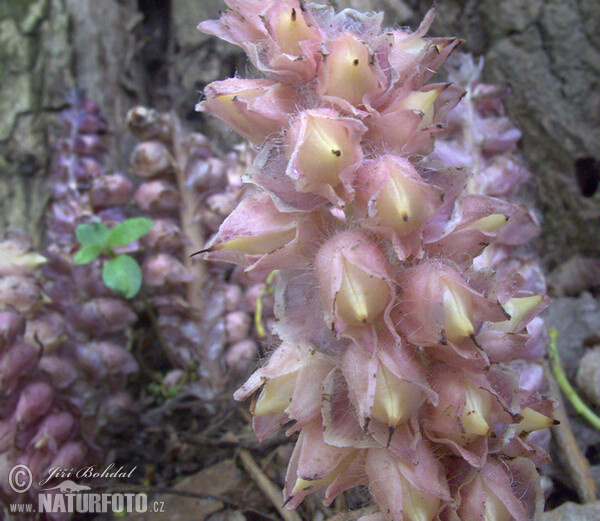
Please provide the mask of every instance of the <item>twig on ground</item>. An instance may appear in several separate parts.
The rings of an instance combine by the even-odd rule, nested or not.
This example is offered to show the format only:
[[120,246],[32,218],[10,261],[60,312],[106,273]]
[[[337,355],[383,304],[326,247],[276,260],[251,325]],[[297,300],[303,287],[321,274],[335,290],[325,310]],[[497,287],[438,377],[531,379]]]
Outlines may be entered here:
[[262,471],[248,452],[241,449],[238,453],[244,468],[260,489],[278,511],[284,521],[303,521],[295,511],[288,510],[283,507],[284,502],[282,494],[280,490]]

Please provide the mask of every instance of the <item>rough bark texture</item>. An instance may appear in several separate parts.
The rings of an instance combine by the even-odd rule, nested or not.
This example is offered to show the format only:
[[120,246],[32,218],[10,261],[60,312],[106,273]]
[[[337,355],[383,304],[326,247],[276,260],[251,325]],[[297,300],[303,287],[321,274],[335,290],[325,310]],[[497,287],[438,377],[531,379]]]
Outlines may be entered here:
[[140,99],[137,75],[131,70],[135,49],[135,27],[141,20],[135,0],[107,0],[100,2],[92,0],[6,0],[0,4],[0,140],[0,229],[10,227],[26,230],[37,244],[40,240],[42,218],[48,195],[48,188],[45,183],[51,159],[52,147],[60,131],[56,113],[66,106],[65,97],[72,88],[86,88],[90,98],[100,103],[112,131],[111,166],[115,169],[123,163],[123,128],[119,123],[128,107]]

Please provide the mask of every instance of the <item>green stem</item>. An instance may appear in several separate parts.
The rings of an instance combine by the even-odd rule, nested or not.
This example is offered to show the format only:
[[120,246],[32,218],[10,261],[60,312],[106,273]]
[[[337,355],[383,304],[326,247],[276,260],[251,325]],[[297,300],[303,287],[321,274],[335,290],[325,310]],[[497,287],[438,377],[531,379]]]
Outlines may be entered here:
[[557,342],[559,331],[555,328],[550,328],[549,333],[551,340],[549,347],[551,367],[554,377],[560,388],[565,396],[571,403],[577,412],[585,418],[595,429],[600,431],[600,419],[586,404],[579,396],[569,381],[562,367],[559,356],[557,346]]

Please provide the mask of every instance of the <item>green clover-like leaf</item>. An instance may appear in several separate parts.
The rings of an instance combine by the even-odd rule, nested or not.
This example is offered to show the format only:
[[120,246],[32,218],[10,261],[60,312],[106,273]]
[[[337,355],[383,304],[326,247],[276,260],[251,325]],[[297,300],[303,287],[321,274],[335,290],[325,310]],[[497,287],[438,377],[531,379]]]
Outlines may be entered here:
[[113,247],[117,247],[124,246],[141,237],[147,233],[154,225],[153,221],[147,218],[140,217],[125,220],[114,227],[110,232],[107,239],[107,244]]
[[73,259],[74,264],[80,265],[89,263],[96,259],[102,252],[103,250],[102,246],[98,245],[91,244],[82,247],[76,254]]
[[136,261],[130,255],[120,255],[115,258],[108,261],[104,264],[102,278],[106,286],[110,288],[120,295],[125,298],[132,298],[137,294],[141,286],[142,280],[142,275],[140,267]]
[[104,247],[107,243],[109,232],[108,228],[103,224],[99,222],[92,222],[79,225],[76,230],[76,236],[79,242],[83,246],[92,246],[92,245]]

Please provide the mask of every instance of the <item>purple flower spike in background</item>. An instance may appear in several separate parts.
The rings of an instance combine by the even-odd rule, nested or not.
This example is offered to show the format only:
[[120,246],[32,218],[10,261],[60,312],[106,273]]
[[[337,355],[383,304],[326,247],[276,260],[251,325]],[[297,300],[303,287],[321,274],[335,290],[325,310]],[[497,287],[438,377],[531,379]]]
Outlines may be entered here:
[[[515,200],[515,189],[529,174],[512,153],[521,134],[502,113],[500,90],[478,83],[478,68],[466,57],[452,72],[452,83],[427,83],[460,42],[453,38],[425,38],[434,15],[433,8],[415,32],[381,29],[382,16],[348,9],[336,14],[333,9],[297,0],[231,1],[220,19],[200,23],[200,29],[242,47],[266,79],[228,79],[208,85],[198,109],[218,117],[257,147],[256,157],[243,178],[257,187],[227,218],[207,246],[205,259],[231,262],[260,275],[278,269],[273,330],[281,343],[235,395],[239,401],[252,396],[253,426],[260,440],[288,423],[288,434],[299,433],[287,472],[284,493],[287,508],[297,508],[307,495],[319,490],[326,505],[348,488],[366,484],[378,508],[362,521],[530,521],[539,518],[544,504],[537,467],[547,461],[546,438],[530,433],[552,427],[554,403],[537,392],[544,386],[532,361],[543,354],[545,338],[538,314],[548,305],[543,278],[534,263],[518,249],[539,232],[536,218]],[[139,197],[141,203],[162,191],[157,188]]]

